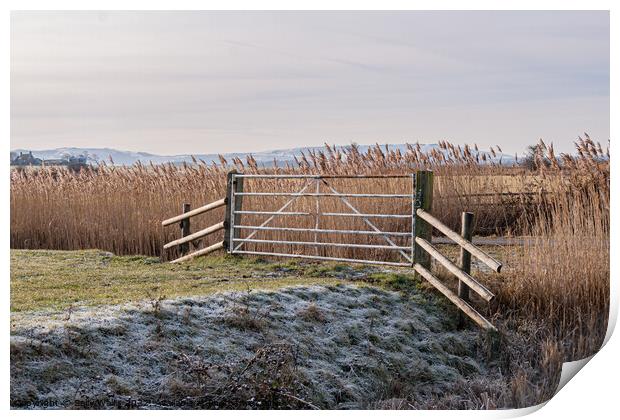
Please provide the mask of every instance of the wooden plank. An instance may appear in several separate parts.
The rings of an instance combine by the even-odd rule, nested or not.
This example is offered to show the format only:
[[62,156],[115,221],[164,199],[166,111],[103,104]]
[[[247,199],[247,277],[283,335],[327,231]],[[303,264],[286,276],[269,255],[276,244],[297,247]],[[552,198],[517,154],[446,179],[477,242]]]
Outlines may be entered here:
[[497,329],[487,320],[480,314],[469,304],[460,298],[448,288],[444,285],[428,270],[419,264],[415,264],[414,269],[419,275],[428,281],[441,293],[453,303],[482,328],[492,331],[497,331]]
[[[417,215],[444,234],[449,238],[459,245],[464,248],[494,271],[499,272],[502,267],[502,263],[493,258],[457,233],[453,231],[440,221],[433,216],[428,212],[422,209],[418,209],[416,212]],[[430,240],[430,238],[424,238]]]
[[[430,212],[432,208],[433,194],[433,171],[417,171],[416,176],[414,206],[417,209],[421,209]],[[416,218],[414,221],[415,226],[414,231],[414,237],[420,237],[430,242],[432,239],[432,227],[424,221]],[[429,254],[421,247],[417,245],[414,240],[414,262],[419,264],[425,268],[430,269],[431,259]]]
[[224,241],[217,243],[208,247],[171,261],[171,263],[178,263],[186,261],[196,257],[206,255],[220,249],[224,249]]
[[[461,229],[461,236],[470,243],[472,239],[473,223],[473,213],[467,212],[462,212]],[[467,274],[471,274],[471,253],[464,248],[460,246],[460,267],[463,272]],[[470,289],[464,281],[459,280],[458,291],[458,296],[468,303],[470,299]]]
[[164,249],[168,249],[172,247],[180,245],[197,240],[197,239],[202,238],[210,234],[224,229],[224,221],[217,224],[204,229],[185,237],[168,243],[164,245]]
[[226,199],[224,198],[211,203],[188,212],[171,218],[163,221],[161,226],[167,226],[172,224],[183,220],[203,213],[226,205]]
[[480,295],[485,301],[490,302],[494,297],[495,295],[468,274],[463,272],[457,266],[444,256],[434,247],[427,241],[418,237],[416,240],[417,244],[421,246],[424,250],[453,274],[470,287],[474,291]]

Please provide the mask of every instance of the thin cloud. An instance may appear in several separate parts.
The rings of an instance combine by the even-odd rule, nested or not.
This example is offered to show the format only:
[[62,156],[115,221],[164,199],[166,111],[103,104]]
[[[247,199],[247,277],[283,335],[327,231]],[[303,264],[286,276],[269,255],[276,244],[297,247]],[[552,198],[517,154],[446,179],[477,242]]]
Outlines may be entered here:
[[499,143],[509,153],[520,152],[540,138],[553,142],[559,152],[571,150],[573,140],[585,130],[598,141],[609,139],[609,12],[258,12],[204,11],[192,12],[20,12],[11,13],[11,148],[44,149],[66,146],[87,147],[103,146],[167,154],[251,151],[331,143],[434,142],[444,138],[456,143],[476,142],[482,147]]

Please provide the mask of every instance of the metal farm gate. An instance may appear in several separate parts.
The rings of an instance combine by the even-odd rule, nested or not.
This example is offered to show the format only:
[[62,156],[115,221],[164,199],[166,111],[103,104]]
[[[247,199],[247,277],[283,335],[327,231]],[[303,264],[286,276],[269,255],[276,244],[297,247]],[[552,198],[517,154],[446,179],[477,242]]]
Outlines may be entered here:
[[[500,271],[502,264],[471,243],[472,213],[463,213],[461,234],[454,232],[431,214],[432,204],[433,172],[421,171],[408,175],[290,175],[244,174],[231,171],[228,175],[226,197],[191,211],[184,206],[184,213],[161,222],[164,227],[180,221],[183,238],[165,244],[164,249],[181,245],[187,253],[189,243],[223,230],[224,236],[222,241],[176,259],[173,263],[181,262],[222,249],[231,254],[267,256],[412,267],[416,274],[428,281],[481,327],[488,330],[495,330],[494,326],[477,312],[471,304],[470,290],[488,303],[494,298],[494,294],[470,275],[472,255],[496,272]],[[455,264],[432,245],[432,228],[436,229],[461,247],[460,264]],[[191,234],[188,220],[193,216],[225,206],[224,221]],[[431,257],[459,279],[458,293],[453,292],[431,273]]]
[[[230,204],[226,218],[230,227],[224,240],[228,252],[232,254],[246,254],[348,262],[352,263],[411,266],[414,260],[413,231],[411,227],[415,218],[413,198],[415,194],[415,176],[331,176],[309,175],[248,175],[231,173]],[[361,180],[393,180],[405,178],[410,190],[399,194],[342,192],[341,188],[336,189],[332,184],[334,180],[346,180],[350,184],[361,184]],[[390,260],[368,257],[364,259],[325,255],[316,251],[325,248],[340,248],[364,250],[388,250],[399,259]],[[302,187],[296,191],[265,191],[259,187],[273,187],[272,183],[264,183],[249,191],[243,188],[243,180],[289,180],[302,181]],[[371,201],[401,201],[400,206],[381,206],[391,208],[406,208],[409,214],[371,213],[362,209],[376,207]],[[389,231],[378,227],[377,219],[399,221],[390,225],[397,227]],[[314,205],[313,211],[289,211],[302,200],[306,200],[305,206]],[[264,218],[261,224],[245,224],[241,217],[256,216]],[[277,232],[282,239],[255,239],[260,232],[271,233]],[[256,203],[261,207],[248,205],[248,198],[268,198],[267,203]],[[285,253],[277,251],[284,246],[297,248],[297,253]],[[263,251],[247,249],[247,244],[264,244]],[[329,225],[340,225],[346,228],[321,228],[321,222],[330,222]],[[278,197],[287,198],[283,204],[269,208]],[[334,207],[340,203],[342,211],[321,211],[322,208]],[[356,237],[362,240],[342,241],[346,238]],[[296,222],[303,227],[290,227]],[[350,223],[352,218],[362,223]],[[273,221],[279,221],[278,226],[273,226]],[[371,203],[357,203],[364,200]],[[301,240],[304,236],[312,239]]]

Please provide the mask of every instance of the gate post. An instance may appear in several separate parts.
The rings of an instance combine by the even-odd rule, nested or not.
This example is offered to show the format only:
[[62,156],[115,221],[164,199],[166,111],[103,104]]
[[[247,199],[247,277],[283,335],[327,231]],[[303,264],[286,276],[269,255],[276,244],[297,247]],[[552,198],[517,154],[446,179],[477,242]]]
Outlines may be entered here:
[[[472,241],[473,221],[474,213],[467,212],[463,212],[462,215],[461,236],[468,241]],[[468,274],[471,274],[471,253],[460,246],[460,267],[462,271]],[[458,292],[459,297],[469,303],[470,298],[470,288],[459,279]]]
[[227,179],[226,202],[224,221],[224,248],[229,253],[233,251],[234,244],[230,239],[238,236],[239,229],[230,230],[232,225],[239,225],[241,220],[241,215],[235,213],[233,219],[233,211],[239,211],[242,207],[242,197],[232,193],[238,193],[243,192],[243,178],[233,178],[233,175],[238,174],[237,169],[233,169],[227,173]]
[[[180,222],[181,236],[183,238],[190,235],[190,218],[186,218]],[[189,250],[189,243],[179,245],[179,250],[182,255],[186,255]],[[182,207],[182,212],[185,213],[189,212],[191,209],[191,203],[184,203]]]
[[[433,191],[433,171],[416,171],[415,206],[416,210],[420,208],[430,213],[432,209]],[[432,240],[432,226],[421,218],[422,217],[415,217],[414,242],[414,264],[418,263],[423,267],[430,270],[431,258],[427,252],[415,242],[416,236],[425,239],[430,243]],[[416,273],[416,277],[420,278],[419,274]]]

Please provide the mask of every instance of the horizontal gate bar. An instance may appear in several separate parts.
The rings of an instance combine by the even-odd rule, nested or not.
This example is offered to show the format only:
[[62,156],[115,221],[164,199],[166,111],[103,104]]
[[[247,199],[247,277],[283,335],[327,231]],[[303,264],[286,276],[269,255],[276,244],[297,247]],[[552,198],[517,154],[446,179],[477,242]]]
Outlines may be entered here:
[[258,255],[273,256],[293,258],[313,259],[320,260],[338,261],[364,264],[383,265],[398,266],[402,266],[411,267],[411,263],[392,262],[386,261],[379,261],[365,260],[331,257],[308,255],[287,254],[283,253],[257,252],[259,251],[233,251],[234,254],[243,254]]
[[[412,215],[388,214],[369,214],[341,213],[331,213],[319,213],[320,216],[331,216],[354,217],[365,217],[388,218],[395,218],[410,219]],[[235,214],[265,215],[274,215],[297,216],[314,216],[316,213],[304,212],[282,212],[254,211],[244,210],[242,211],[234,211]]]
[[484,263],[490,268],[496,272],[500,272],[502,265],[502,263],[496,260],[457,233],[453,231],[444,224],[429,213],[421,209],[417,209],[416,214],[437,229],[477,258]]
[[419,245],[442,265],[461,280],[482,297],[485,301],[490,302],[495,297],[493,293],[468,274],[464,272],[447,258],[444,256],[434,247],[427,241],[420,237],[416,237],[415,242]]
[[234,211],[234,214],[241,214],[264,215],[274,215],[297,216],[306,216],[313,215],[312,213],[306,212],[281,212],[275,211],[271,212],[267,211],[257,211],[242,210],[238,211]]
[[416,262],[413,269],[428,281],[440,292],[460,309],[481,327],[487,330],[496,331],[496,328],[470,305],[459,297],[442,283],[429,271]]
[[206,255],[220,249],[224,248],[224,241],[217,243],[208,247],[187,255],[171,261],[171,263],[177,263],[186,261],[199,256]]
[[254,239],[248,239],[236,238],[232,241],[237,242],[264,243],[275,244],[292,245],[315,246],[328,246],[348,248],[382,249],[387,250],[410,250],[410,247],[395,246],[387,245],[378,245],[356,244],[327,243],[323,242],[315,242],[293,241],[266,240]]
[[164,245],[164,249],[166,249],[199,239],[210,234],[224,229],[224,222],[219,222],[221,223],[216,224],[187,236],[177,240],[171,242]]
[[[284,205],[277,210],[277,212],[282,212],[298,198],[294,197],[287,201]],[[259,227],[263,227],[270,223],[277,215],[272,215],[263,222]],[[312,185],[315,181],[307,181],[305,185],[302,189],[297,192],[302,193]],[[257,230],[255,230],[249,234],[247,238],[253,237],[257,232]],[[237,250],[243,246],[243,243],[241,243],[234,249]],[[232,249],[232,243],[231,246]],[[234,222],[234,217],[233,220]]]
[[367,231],[345,230],[317,229],[293,228],[279,227],[257,226],[251,226],[235,225],[234,228],[239,229],[264,230],[267,231],[282,231],[320,233],[354,234],[373,235],[381,235],[394,236],[411,237],[411,232],[399,232]]
[[411,219],[412,215],[388,214],[366,214],[358,213],[360,214],[352,213],[322,213],[319,215],[326,216],[331,216],[354,217],[365,217],[388,218],[404,218]]
[[413,198],[412,194],[367,194],[343,193],[345,194],[337,193],[313,193],[275,192],[244,192],[242,193],[235,193],[236,196],[281,196],[304,197],[352,197],[375,198]]
[[234,177],[237,178],[256,178],[279,179],[326,179],[368,179],[391,178],[410,178],[412,175],[315,175],[280,175],[258,174],[235,174]]
[[[362,213],[354,206],[344,197],[339,197],[340,200],[351,210],[356,214]],[[361,219],[372,229],[376,232],[380,232],[380,229],[375,226],[368,218]],[[324,180],[320,181],[331,190],[332,193],[337,194],[341,193],[335,189],[328,183]],[[399,252],[405,259],[411,263],[413,263],[413,257],[408,255],[401,250]],[[392,246],[397,246],[387,235],[382,235],[385,240]],[[412,199],[412,205],[414,204]]]
[[197,215],[205,212],[211,210],[224,206],[226,203],[226,199],[224,198],[193,210],[171,218],[163,221],[161,226],[166,226],[186,219]]

